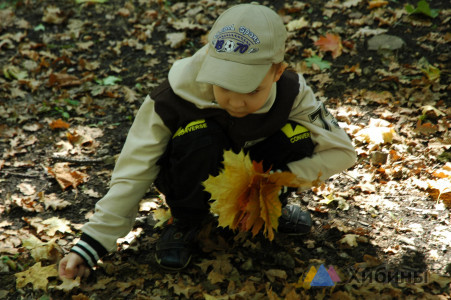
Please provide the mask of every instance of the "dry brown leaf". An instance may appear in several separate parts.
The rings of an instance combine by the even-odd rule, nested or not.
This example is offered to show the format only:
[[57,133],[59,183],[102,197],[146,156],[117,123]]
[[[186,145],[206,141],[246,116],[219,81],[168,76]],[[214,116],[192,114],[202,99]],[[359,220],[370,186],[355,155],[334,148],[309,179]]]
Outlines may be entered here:
[[137,93],[133,90],[125,86],[123,86],[122,89],[124,93],[124,99],[129,103],[133,103],[138,97]]
[[74,188],[88,180],[88,175],[84,173],[80,172],[76,170],[72,170],[69,166],[69,163],[56,163],[53,168],[47,167],[48,172],[56,179],[62,189],[64,190],[71,186]]
[[44,204],[46,211],[49,207],[52,208],[54,210],[60,210],[66,207],[71,205],[71,203],[65,200],[58,198],[57,194],[53,193],[49,195],[43,195],[43,199],[40,200],[44,203]]
[[51,73],[49,77],[49,85],[52,86],[64,87],[80,85],[82,82],[77,76],[64,73]]
[[214,271],[211,271],[208,275],[207,279],[213,284],[219,283],[224,281],[225,277],[224,275]]
[[277,279],[283,279],[283,280],[287,279],[287,274],[285,270],[277,269],[270,269],[265,271],[265,274],[268,278],[270,282],[274,282]]
[[55,6],[49,6],[45,8],[43,18],[42,16],[42,21],[47,23],[56,24],[60,24],[64,22],[65,18],[61,9]]
[[438,130],[439,129],[438,126],[428,122],[429,123],[422,123],[422,121],[420,120],[418,120],[416,126],[416,127],[414,130],[415,132],[420,133],[426,135],[428,135],[436,133]]
[[18,194],[12,194],[11,197],[12,202],[16,204],[18,206],[27,211],[34,212],[41,212],[45,211],[41,204],[37,201],[35,201],[36,197],[34,196],[27,196],[25,197]]

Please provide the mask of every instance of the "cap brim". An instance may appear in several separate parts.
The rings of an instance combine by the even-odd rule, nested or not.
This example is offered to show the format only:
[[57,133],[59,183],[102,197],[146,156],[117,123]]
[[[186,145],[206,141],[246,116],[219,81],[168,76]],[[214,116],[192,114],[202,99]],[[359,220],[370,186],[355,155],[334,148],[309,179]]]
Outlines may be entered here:
[[238,93],[250,93],[256,89],[264,79],[272,64],[258,65],[248,65],[216,58],[209,55],[207,55],[203,63],[195,81],[208,83],[219,86]]

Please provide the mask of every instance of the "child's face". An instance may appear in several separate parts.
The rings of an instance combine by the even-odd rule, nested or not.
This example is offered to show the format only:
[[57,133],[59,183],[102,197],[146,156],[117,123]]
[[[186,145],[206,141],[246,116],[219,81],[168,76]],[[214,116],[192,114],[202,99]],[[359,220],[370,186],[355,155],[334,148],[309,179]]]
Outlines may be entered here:
[[218,103],[220,107],[227,111],[231,116],[240,118],[257,111],[264,105],[269,96],[273,83],[279,80],[284,68],[280,67],[272,67],[268,72],[256,90],[250,93],[244,94],[231,91],[219,86],[213,85],[213,90],[216,102]]

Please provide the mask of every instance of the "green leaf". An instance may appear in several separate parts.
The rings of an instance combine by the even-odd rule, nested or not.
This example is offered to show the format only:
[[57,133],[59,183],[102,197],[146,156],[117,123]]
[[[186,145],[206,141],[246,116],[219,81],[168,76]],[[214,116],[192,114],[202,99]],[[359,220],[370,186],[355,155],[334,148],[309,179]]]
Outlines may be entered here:
[[28,77],[28,73],[27,72],[22,70],[15,66],[5,66],[3,69],[3,73],[6,79],[16,79],[20,80],[24,79]]
[[113,76],[109,76],[105,78],[100,80],[96,80],[96,81],[98,84],[107,86],[108,85],[113,85],[122,80],[120,77]]
[[312,67],[313,64],[317,65],[320,69],[321,70],[328,69],[331,67],[331,63],[327,61],[323,60],[319,56],[315,55],[311,57],[306,59],[305,61],[306,61],[308,67]]
[[405,10],[408,12],[406,13],[413,14],[415,10],[415,9],[412,5],[408,4],[406,5],[405,6]]
[[438,17],[439,13],[438,9],[431,9],[429,5],[425,0],[422,0],[417,3],[417,7],[416,8],[409,4],[405,6],[406,11],[410,14],[422,14],[430,17],[433,18]]
[[37,25],[36,28],[35,26],[33,30],[36,31],[45,31],[45,26],[42,24]]
[[417,68],[423,72],[427,77],[430,81],[439,81],[441,72],[438,68],[430,64],[425,57],[422,57],[418,62],[418,66]]

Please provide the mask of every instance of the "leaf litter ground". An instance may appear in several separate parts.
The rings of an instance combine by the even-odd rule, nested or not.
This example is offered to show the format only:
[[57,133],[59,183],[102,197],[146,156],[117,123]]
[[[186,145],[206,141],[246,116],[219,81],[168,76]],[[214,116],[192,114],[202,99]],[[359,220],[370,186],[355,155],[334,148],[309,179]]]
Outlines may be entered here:
[[[202,233],[202,250],[188,269],[179,273],[165,273],[159,269],[154,259],[155,243],[161,231],[153,226],[162,213],[162,201],[154,191],[149,192],[142,203],[134,230],[118,243],[118,252],[106,257],[88,282],[61,282],[50,267],[76,242],[80,227],[92,213],[95,202],[106,192],[114,161],[122,146],[134,115],[145,95],[163,80],[173,60],[193,54],[204,42],[206,31],[220,12],[235,2],[215,1],[172,3],[165,1],[70,1],[42,1],[9,1],[0,3],[0,64],[2,71],[0,78],[0,215],[0,299],[57,299],[282,299],[333,298],[338,299],[405,298],[448,299],[451,267],[450,191],[449,80],[450,42],[449,23],[451,13],[445,1],[430,1],[431,9],[439,9],[439,16],[432,17],[417,13],[409,15],[400,1],[316,1],[312,3],[273,1],[272,5],[282,14],[290,30],[287,59],[291,67],[304,73],[307,80],[353,139],[360,158],[353,168],[335,176],[321,187],[289,198],[312,212],[315,224],[311,234],[304,237],[277,234],[271,243],[261,235],[235,234],[211,224]],[[322,269],[335,269],[341,282],[334,282],[334,287],[309,287],[310,271]],[[368,50],[371,37],[386,33],[389,46]],[[27,276],[31,270],[39,277]]]

